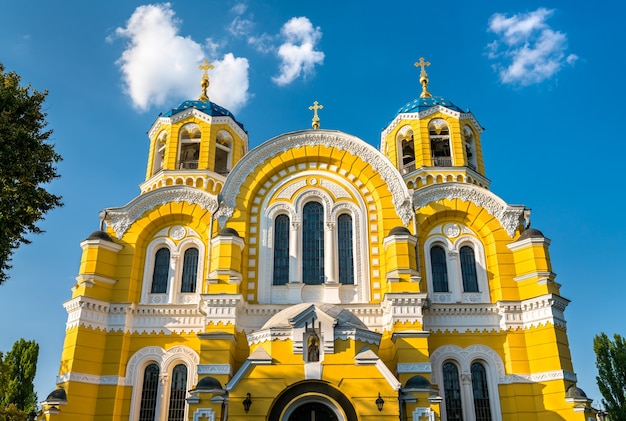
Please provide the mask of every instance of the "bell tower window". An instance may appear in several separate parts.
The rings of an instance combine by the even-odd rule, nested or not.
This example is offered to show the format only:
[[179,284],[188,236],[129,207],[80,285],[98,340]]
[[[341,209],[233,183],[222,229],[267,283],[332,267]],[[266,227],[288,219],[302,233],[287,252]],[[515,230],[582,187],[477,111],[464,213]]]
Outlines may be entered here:
[[433,119],[429,125],[429,134],[433,164],[435,166],[445,166],[447,167],[452,166],[449,129],[444,119]]
[[231,164],[232,138],[228,132],[221,130],[217,135],[215,147],[215,154],[214,171],[219,174],[226,175],[230,172]]
[[165,162],[165,152],[167,139],[167,135],[165,131],[162,131],[158,136],[155,147],[154,155],[153,168],[153,175],[163,169]]
[[408,174],[416,169],[416,163],[414,138],[412,129],[408,126],[404,126],[399,131],[396,138],[399,151],[400,151],[400,166],[402,174]]
[[200,149],[201,132],[199,126],[195,124],[188,124],[181,128],[180,141],[179,169],[198,169],[198,164]]
[[468,126],[464,126],[463,135],[468,168],[469,167],[474,170],[477,170],[477,162],[475,146],[474,135],[472,129]]

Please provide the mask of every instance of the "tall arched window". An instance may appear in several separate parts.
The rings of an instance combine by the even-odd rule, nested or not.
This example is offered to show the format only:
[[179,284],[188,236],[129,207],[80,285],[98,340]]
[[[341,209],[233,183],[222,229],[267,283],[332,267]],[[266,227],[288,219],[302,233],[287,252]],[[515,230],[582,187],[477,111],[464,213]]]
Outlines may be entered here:
[[303,241],[302,248],[303,252],[302,271],[302,278],[304,283],[308,285],[318,285],[324,283],[324,210],[322,205],[317,202],[307,202],[303,208],[303,216],[302,223]]
[[215,152],[214,171],[222,175],[228,175],[230,168],[231,155],[232,147],[232,138],[228,132],[222,130],[217,134],[215,148]]
[[446,362],[443,366],[444,397],[447,419],[449,421],[463,421],[461,393],[458,369],[454,363],[450,362]]
[[169,275],[170,257],[170,252],[168,248],[162,248],[156,251],[154,268],[151,289],[151,293],[166,293]]
[[433,163],[434,166],[452,166],[450,143],[449,129],[444,119],[437,118],[432,120],[429,124],[429,133]]
[[463,290],[465,292],[479,292],[474,251],[472,247],[468,246],[463,246],[460,250],[460,256]]
[[353,285],[354,283],[353,241],[353,234],[352,217],[348,214],[341,214],[338,218],[338,227],[337,231],[338,237],[338,257],[339,283],[345,285]]
[[144,371],[139,418],[139,421],[154,421],[156,414],[156,406],[158,390],[159,376],[159,368],[157,364],[153,363],[147,366]]
[[181,169],[198,169],[198,164],[200,149],[201,134],[200,127],[195,124],[187,124],[180,130],[180,144],[179,167]]
[[446,257],[446,253],[443,247],[436,245],[431,248],[430,253],[433,289],[434,292],[449,292]]
[[476,421],[492,421],[486,372],[485,366],[478,362],[474,362],[471,366],[471,373],[474,405],[475,411]]
[[197,248],[189,248],[184,252],[183,267],[181,287],[181,293],[195,293],[196,289],[197,274],[198,262],[198,257],[199,253]]
[[284,214],[280,214],[275,218],[274,235],[274,242],[273,246],[274,250],[273,265],[273,285],[286,285],[289,281],[289,217]]
[[187,387],[187,367],[183,364],[179,364],[174,367],[172,374],[172,378],[170,392],[168,416],[168,421],[184,421],[185,417],[185,399]]

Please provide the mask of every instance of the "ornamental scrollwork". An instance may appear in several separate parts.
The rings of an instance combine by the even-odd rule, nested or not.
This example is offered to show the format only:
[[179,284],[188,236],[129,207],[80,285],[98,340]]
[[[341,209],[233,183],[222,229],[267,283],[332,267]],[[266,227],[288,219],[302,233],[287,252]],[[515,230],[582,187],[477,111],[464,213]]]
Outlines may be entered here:
[[466,202],[472,202],[477,206],[483,208],[498,220],[509,236],[513,238],[518,227],[524,210],[524,206],[510,206],[494,194],[487,190],[473,185],[469,185],[454,183],[446,183],[432,186],[416,191],[413,198],[413,204],[416,211],[430,203],[445,199],[450,200],[455,199],[459,199]]
[[184,202],[197,205],[213,213],[217,208],[218,203],[216,196],[204,191],[184,186],[174,186],[169,188],[158,189],[145,194],[141,195],[123,207],[117,208],[110,208],[105,210],[107,221],[115,232],[118,239],[120,239],[133,223],[141,217],[146,212],[164,204],[173,202],[176,203]]

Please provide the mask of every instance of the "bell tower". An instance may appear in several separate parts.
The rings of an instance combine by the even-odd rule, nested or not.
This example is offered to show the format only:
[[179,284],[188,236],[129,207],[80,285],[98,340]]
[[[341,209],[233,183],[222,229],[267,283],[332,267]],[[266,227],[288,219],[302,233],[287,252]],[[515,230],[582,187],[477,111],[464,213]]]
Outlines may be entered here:
[[141,194],[163,187],[177,185],[193,186],[214,194],[219,193],[229,172],[248,150],[248,136],[242,124],[238,122],[230,111],[211,101],[208,95],[209,80],[208,71],[214,67],[206,59],[199,69],[204,71],[201,82],[202,93],[197,100],[186,100],[177,107],[159,116],[152,126],[148,133],[150,140],[150,148],[145,182],[141,186]]
[[489,182],[485,175],[480,138],[483,129],[470,111],[466,111],[443,97],[431,95],[428,88],[429,79],[425,68],[431,64],[421,56],[414,66],[420,68],[420,82],[422,89],[419,97],[400,108],[393,119],[381,134],[381,150],[401,173],[410,189],[418,189],[432,184],[448,182],[459,182],[476,184],[488,188]]

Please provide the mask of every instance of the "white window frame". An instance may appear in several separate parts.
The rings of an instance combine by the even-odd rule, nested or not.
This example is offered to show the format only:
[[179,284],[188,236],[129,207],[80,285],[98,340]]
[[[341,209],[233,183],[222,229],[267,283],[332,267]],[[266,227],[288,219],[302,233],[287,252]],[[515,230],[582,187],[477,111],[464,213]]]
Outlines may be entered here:
[[[157,395],[155,420],[166,419],[169,405],[171,378],[174,367],[179,364],[185,365],[187,369],[187,391],[198,382],[197,367],[200,361],[199,355],[189,347],[183,346],[176,346],[166,351],[162,348],[157,346],[149,346],[139,350],[130,358],[126,368],[125,385],[132,386],[132,394],[129,419],[138,420],[141,406],[141,398],[145,369],[149,364],[156,363],[159,367],[159,381]],[[185,419],[188,419],[189,406],[185,404]],[[187,392],[187,397],[191,396]]]
[[[432,230],[424,245],[427,285],[429,298],[432,303],[490,303],[490,294],[486,266],[484,246],[470,229],[460,224],[454,224],[460,227],[461,234],[454,238],[449,238],[443,234],[443,224]],[[448,292],[434,292],[430,249],[436,245],[442,246],[446,252],[446,262],[448,278]],[[460,248],[467,245],[473,248],[479,292],[464,292],[460,256]]]
[[[281,202],[268,206],[261,224],[264,235],[260,252],[260,261],[267,262],[259,272],[258,298],[260,303],[284,304],[316,301],[350,303],[365,302],[369,301],[369,274],[367,267],[368,252],[363,248],[367,246],[366,236],[367,234],[365,205],[357,206],[353,202],[342,200],[334,201],[332,197],[322,189],[309,188],[295,195],[293,203]],[[303,285],[301,252],[302,248],[302,211],[305,204],[310,201],[316,201],[322,204],[324,209],[325,239],[324,268],[325,282],[320,285]],[[290,221],[290,242],[289,246],[290,260],[289,274],[290,282],[286,285],[273,285],[273,260],[274,220],[280,214],[288,214]],[[344,212],[352,216],[353,234],[354,285],[341,285],[338,281],[338,242],[336,225],[337,217]]]
[[[146,249],[146,254],[140,304],[152,304],[156,305],[171,304],[195,304],[199,302],[202,285],[202,275],[204,271],[205,247],[200,238],[187,236],[177,244],[171,239],[166,237],[155,238]],[[154,270],[155,258],[156,252],[163,247],[167,247],[170,251],[170,262],[167,288],[166,293],[155,294],[150,292]],[[181,293],[182,281],[182,276],[185,250],[194,247],[198,249],[198,262],[196,280],[196,293]]]
[[[435,350],[430,357],[433,370],[431,374],[431,383],[437,386],[443,395],[444,386],[443,381],[443,365],[447,362],[453,362],[459,369],[461,393],[461,399],[464,419],[473,419],[475,415],[473,392],[471,378],[471,365],[475,362],[481,362],[485,368],[489,395],[489,400],[491,411],[492,421],[502,421],[498,384],[504,383],[504,365],[498,354],[489,347],[482,345],[472,345],[464,348],[454,345],[446,345]],[[440,405],[441,419],[446,419],[445,396],[443,396],[444,400]]]

